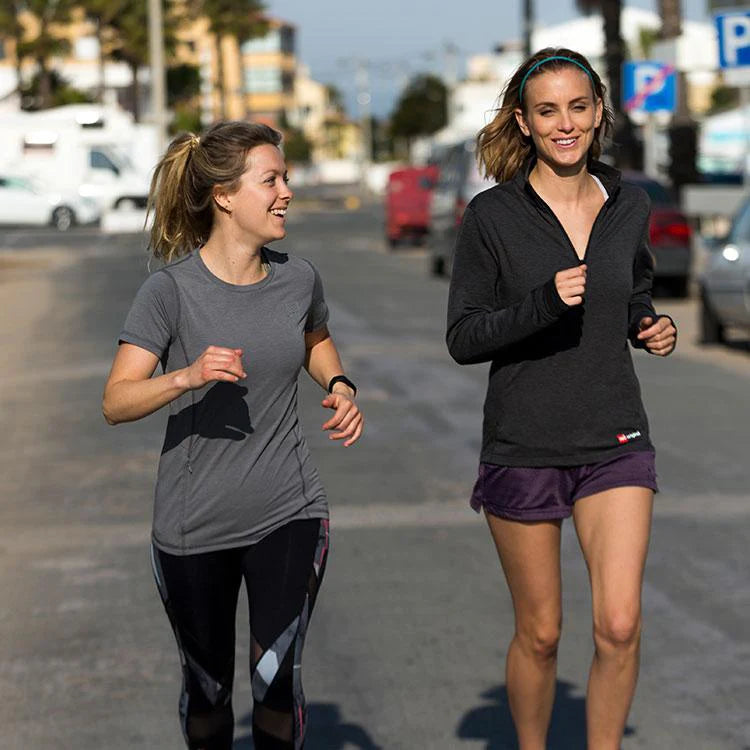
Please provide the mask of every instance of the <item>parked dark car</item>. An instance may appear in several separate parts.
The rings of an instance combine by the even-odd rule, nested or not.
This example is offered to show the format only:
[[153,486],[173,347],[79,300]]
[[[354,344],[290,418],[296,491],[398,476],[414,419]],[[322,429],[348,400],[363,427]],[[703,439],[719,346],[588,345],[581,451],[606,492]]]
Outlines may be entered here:
[[750,197],[744,201],[735,215],[727,238],[723,241],[714,243],[710,249],[710,254],[703,272],[699,280],[701,302],[700,309],[700,328],[701,338],[704,343],[724,342],[727,326],[741,327],[750,332]]
[[639,186],[647,192],[651,200],[651,213],[649,231],[649,242],[655,263],[655,281],[669,290],[674,296],[683,297],[687,295],[692,261],[692,228],[668,189],[659,182],[641,173],[625,171],[623,175],[623,181]]
[[430,218],[429,213],[431,193],[438,175],[438,169],[435,165],[424,167],[409,167],[393,171],[389,176],[385,195],[386,238],[392,248],[402,241],[421,242],[429,230]]
[[446,149],[438,161],[439,176],[432,194],[430,209],[430,231],[428,239],[431,271],[435,275],[450,275],[452,269],[454,249],[457,233],[467,204],[478,193],[494,185],[494,180],[485,180],[478,171],[475,156],[475,141],[473,139],[460,142]]
[[[474,140],[469,140],[447,149],[440,163],[440,176],[432,194],[430,235],[429,239],[431,270],[435,275],[450,275],[457,232],[467,203],[478,193],[492,186],[495,182],[481,178],[475,161]],[[668,287],[675,296],[683,296],[687,294],[692,254],[692,234],[690,225],[665,186],[641,173],[625,172],[622,179],[647,191],[652,203],[649,231],[650,246],[655,260],[655,280]]]

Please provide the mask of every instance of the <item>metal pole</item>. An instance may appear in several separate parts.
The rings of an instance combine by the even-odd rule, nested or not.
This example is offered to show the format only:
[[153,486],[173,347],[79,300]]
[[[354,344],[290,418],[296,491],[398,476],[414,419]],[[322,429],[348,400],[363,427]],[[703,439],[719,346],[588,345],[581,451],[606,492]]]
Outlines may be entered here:
[[159,153],[164,151],[166,144],[167,111],[166,104],[166,82],[163,35],[163,19],[162,0],[148,0],[148,23],[151,83],[151,107],[153,121],[157,129],[157,140]]
[[524,0],[523,10],[524,9],[522,22],[523,32],[524,54],[528,59],[532,52],[531,45],[531,38],[533,29],[534,15],[534,11],[533,0]]
[[361,172],[360,177],[363,190],[366,186],[366,177],[372,157],[371,106],[371,96],[368,70],[366,61],[358,60],[356,76],[358,92],[357,98],[359,106],[361,134],[362,140]]
[[646,114],[646,120],[643,126],[644,155],[644,173],[653,178],[658,177],[658,169],[656,149],[657,128],[656,119],[653,113]]

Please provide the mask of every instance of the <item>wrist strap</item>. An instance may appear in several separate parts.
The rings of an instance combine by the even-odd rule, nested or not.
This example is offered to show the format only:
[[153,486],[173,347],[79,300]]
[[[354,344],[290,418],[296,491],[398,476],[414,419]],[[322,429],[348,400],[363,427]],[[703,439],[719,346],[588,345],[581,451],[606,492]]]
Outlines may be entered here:
[[354,396],[356,396],[357,388],[351,380],[344,375],[343,374],[332,377],[328,384],[327,389],[328,393],[332,393],[332,389],[335,384],[340,382],[343,383],[349,387],[354,391]]

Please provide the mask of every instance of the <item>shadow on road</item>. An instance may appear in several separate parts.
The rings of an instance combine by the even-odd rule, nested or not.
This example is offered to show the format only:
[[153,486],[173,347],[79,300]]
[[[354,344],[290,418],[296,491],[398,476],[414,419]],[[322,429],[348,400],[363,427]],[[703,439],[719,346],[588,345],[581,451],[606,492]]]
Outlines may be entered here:
[[[305,750],[342,750],[346,748],[357,748],[361,750],[382,750],[381,746],[377,745],[363,727],[355,724],[344,722],[338,705],[327,703],[313,703],[308,705],[308,714],[309,728],[305,743]],[[235,739],[233,750],[254,750],[254,746],[251,736]],[[240,726],[250,729],[251,725],[251,714],[247,714],[240,721]]]
[[[481,697],[487,700],[487,704],[471,709],[462,718],[457,731],[459,739],[486,740],[485,750],[517,750],[518,746],[509,707],[507,690],[504,684],[483,693]],[[576,685],[558,680],[556,686],[556,695],[548,738],[548,746],[553,750],[578,750],[586,746],[585,715],[585,698],[573,693],[581,693]],[[636,732],[633,728],[626,726],[625,736],[631,736]]]

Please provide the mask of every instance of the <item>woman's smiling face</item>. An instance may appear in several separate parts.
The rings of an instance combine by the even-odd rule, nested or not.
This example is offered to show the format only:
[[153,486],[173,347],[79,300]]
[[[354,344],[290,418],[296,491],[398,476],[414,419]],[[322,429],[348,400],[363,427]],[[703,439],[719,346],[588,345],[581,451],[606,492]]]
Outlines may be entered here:
[[596,97],[589,76],[577,67],[567,65],[556,70],[545,71],[531,78],[524,87],[523,93],[524,109],[517,109],[515,113],[517,122],[522,132],[533,141],[538,159],[556,171],[564,174],[576,171],[585,163],[590,147],[594,141],[596,128],[601,124],[603,107],[601,99]]
[[225,210],[229,210],[236,225],[256,245],[260,247],[274,240],[284,239],[286,232],[286,213],[293,194],[289,188],[286,168],[283,156],[277,147],[269,144],[264,144],[252,148],[248,153],[246,159],[246,169],[240,178],[238,188],[232,193],[223,193],[220,204]]

